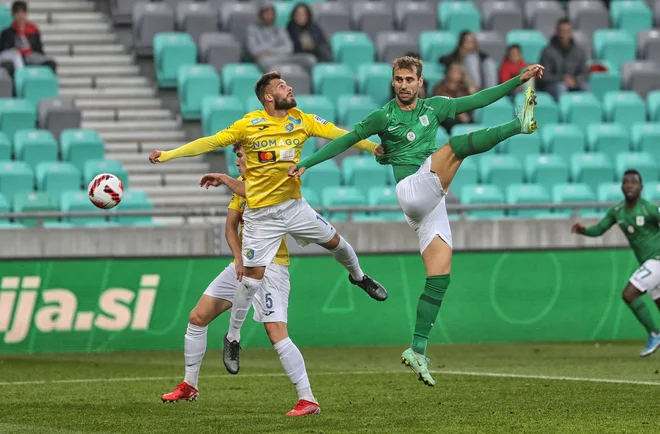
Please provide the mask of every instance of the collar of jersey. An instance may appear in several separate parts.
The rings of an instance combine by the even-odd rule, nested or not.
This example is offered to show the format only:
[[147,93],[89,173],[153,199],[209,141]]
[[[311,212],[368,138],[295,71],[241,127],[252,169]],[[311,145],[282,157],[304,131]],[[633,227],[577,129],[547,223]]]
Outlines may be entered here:
[[292,116],[291,115],[287,110],[287,116],[283,118],[278,118],[270,116],[265,109],[263,110],[262,110],[264,117],[271,121],[275,122],[276,123],[283,123],[289,120],[287,119]]

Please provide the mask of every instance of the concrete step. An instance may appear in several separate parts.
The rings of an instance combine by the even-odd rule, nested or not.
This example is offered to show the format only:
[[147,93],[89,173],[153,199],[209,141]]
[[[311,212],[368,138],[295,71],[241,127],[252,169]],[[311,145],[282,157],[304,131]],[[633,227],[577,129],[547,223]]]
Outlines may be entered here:
[[73,24],[65,22],[46,23],[39,26],[42,35],[66,34],[89,34],[106,33],[112,31],[112,25],[108,22],[83,21]]
[[57,72],[58,77],[78,77],[82,76],[103,77],[134,76],[140,75],[140,68],[136,65],[116,65],[107,67],[99,66],[68,66],[58,67]]
[[110,43],[108,44],[96,44],[92,45],[72,44],[55,44],[44,46],[44,51],[49,55],[58,57],[59,56],[67,56],[74,55],[78,56],[87,55],[87,56],[105,54],[125,54],[126,50],[124,46]]
[[106,88],[66,88],[60,89],[59,95],[74,98],[92,98],[115,99],[135,98],[144,97],[154,97],[155,91],[150,88],[126,88],[108,87]]
[[218,192],[219,188],[215,188],[207,190],[198,185],[192,184],[193,185],[181,186],[155,186],[149,187],[147,186],[140,188],[149,195],[150,199],[153,199],[159,197],[189,197],[200,196],[211,200],[211,197],[218,196]]
[[66,67],[91,66],[97,65],[110,66],[134,65],[134,59],[131,55],[125,54],[115,54],[117,55],[95,56],[80,55],[76,56],[54,56],[58,66]]
[[109,109],[107,110],[87,110],[83,111],[82,116],[83,121],[106,121],[119,119],[119,121],[126,120],[166,120],[164,119],[174,120],[173,114],[167,109],[156,109],[134,110],[115,110]]
[[152,98],[125,98],[121,99],[91,98],[79,98],[75,100],[77,105],[81,110],[90,109],[137,109],[141,108],[160,109],[162,103],[160,99]]
[[32,7],[32,2],[30,2],[29,11],[29,19],[39,25],[39,27],[47,23],[58,23],[62,22],[66,23],[83,22],[91,22],[108,21],[108,16],[101,12],[52,12],[54,13],[46,12],[33,12]]
[[[166,173],[164,179],[165,185],[198,185],[200,180],[202,176],[208,172],[202,173],[193,173],[187,174],[171,173],[173,174]],[[203,156],[199,156],[197,157],[191,157],[194,158],[203,158]]]
[[96,130],[99,132],[129,132],[134,131],[138,132],[148,130],[152,130],[156,129],[161,131],[178,130],[179,128],[175,120],[155,120],[133,121],[121,121],[117,122],[111,121],[82,121],[82,128],[87,128]]
[[150,142],[161,143],[164,141],[181,141],[182,145],[185,140],[185,132],[176,130],[168,131],[159,131],[154,131],[119,132],[101,132],[100,135],[103,138],[104,142],[108,142],[112,141],[117,142]]
[[209,164],[205,162],[190,162],[188,158],[171,161],[166,163],[152,164],[148,163],[145,165],[128,165],[124,167],[130,172],[128,173],[153,174],[157,173],[162,174],[186,173],[203,174],[208,173],[209,169]]
[[93,2],[80,0],[81,1],[43,0],[31,0],[29,3],[29,14],[36,13],[72,12],[83,11],[94,11],[95,6]]
[[91,44],[116,43],[118,40],[116,34],[112,33],[72,34],[61,34],[55,33],[57,34],[42,34],[42,40],[45,45],[54,44]]
[[135,142],[105,142],[105,151],[107,156],[114,153],[137,154],[141,154],[146,151],[142,149],[141,145]]
[[158,208],[198,208],[221,207],[225,208],[229,204],[230,198],[220,195],[209,194],[204,196],[161,196],[150,197],[151,202]]
[[73,87],[78,88],[82,87],[95,88],[111,88],[120,87],[131,88],[136,87],[140,88],[147,87],[151,88],[152,85],[148,78],[144,77],[98,77],[98,78],[90,76],[86,77],[77,77],[61,77],[58,79],[60,88]]
[[146,174],[142,173],[136,173],[130,175],[131,188],[139,188],[163,186],[164,184],[164,174],[156,173],[150,173]]

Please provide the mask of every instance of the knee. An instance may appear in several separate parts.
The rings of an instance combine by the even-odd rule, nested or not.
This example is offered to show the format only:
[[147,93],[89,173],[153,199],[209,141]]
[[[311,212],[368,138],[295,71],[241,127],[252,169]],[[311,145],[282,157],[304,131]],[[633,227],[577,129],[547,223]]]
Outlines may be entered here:
[[337,248],[339,246],[341,239],[339,233],[335,233],[335,234],[331,240],[321,246],[329,250],[333,250]]
[[282,322],[276,322],[272,323],[266,323],[264,324],[266,332],[271,343],[271,344],[275,345],[282,340],[288,338],[288,333],[286,323]]
[[209,318],[204,315],[196,309],[194,309],[190,312],[189,317],[189,322],[194,325],[201,327],[209,326],[208,325],[210,321]]
[[636,300],[642,294],[638,289],[633,286],[629,284],[630,285],[627,285],[622,294],[622,299],[628,304],[629,304]]
[[258,280],[262,280],[264,276],[265,268],[266,267],[245,267],[244,270],[244,276],[249,277],[247,278]]

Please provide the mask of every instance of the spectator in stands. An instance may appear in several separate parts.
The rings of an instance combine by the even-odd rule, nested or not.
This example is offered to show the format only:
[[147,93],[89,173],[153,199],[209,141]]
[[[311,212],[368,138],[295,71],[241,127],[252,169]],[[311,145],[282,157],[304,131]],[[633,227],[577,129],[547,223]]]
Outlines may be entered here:
[[265,3],[259,11],[260,25],[249,25],[247,29],[247,45],[248,51],[260,68],[265,72],[277,69],[278,66],[284,64],[298,64],[311,71],[312,68],[316,61],[315,57],[311,54],[305,53],[294,53],[294,45],[287,31],[275,25],[275,10],[271,3]]
[[332,57],[331,50],[327,40],[321,28],[314,22],[311,10],[307,4],[303,3],[298,3],[292,11],[290,20],[287,27],[288,32],[293,42],[295,53],[306,53],[314,55],[319,62],[332,62]]
[[14,70],[19,69],[26,65],[46,65],[52,68],[55,73],[56,68],[56,64],[54,60],[47,57],[44,52],[38,27],[27,19],[28,8],[26,2],[22,1],[15,1],[12,5],[11,9],[14,20],[10,27],[4,29],[0,35],[0,63],[13,74]]
[[[521,70],[528,66],[527,62],[523,58],[520,45],[516,44],[512,44],[507,47],[506,55],[502,62],[499,72],[499,80],[501,84],[519,75]],[[510,95],[514,95],[520,92],[524,92],[522,85],[513,91]],[[526,86],[528,83],[525,83]]]
[[[477,92],[477,86],[466,73],[461,63],[456,62],[449,65],[446,72],[445,78],[434,87],[432,96],[445,96],[453,98],[457,98],[471,95]],[[453,125],[464,123],[472,123],[473,113],[462,113],[457,115],[454,119],[449,119],[443,122],[442,125],[450,135]]]
[[543,78],[539,81],[540,88],[551,93],[557,99],[564,93],[568,91],[584,91],[589,90],[586,52],[574,42],[572,26],[569,20],[564,18],[559,20],[557,24],[556,33],[552,38],[548,46],[543,49],[540,62],[545,68]]
[[458,44],[453,52],[440,58],[440,63],[445,65],[447,69],[451,63],[461,63],[464,67],[467,74],[473,81],[476,85],[478,89],[491,87],[498,84],[496,64],[494,60],[485,53],[479,50],[475,35],[469,31],[464,31],[460,34]]

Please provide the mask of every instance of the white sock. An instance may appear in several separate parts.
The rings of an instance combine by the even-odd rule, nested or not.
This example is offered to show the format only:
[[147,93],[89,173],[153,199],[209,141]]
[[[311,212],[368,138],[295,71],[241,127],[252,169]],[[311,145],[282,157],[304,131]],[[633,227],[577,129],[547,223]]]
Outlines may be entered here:
[[364,274],[360,267],[358,258],[354,250],[350,244],[346,242],[344,238],[340,235],[340,241],[337,247],[331,251],[331,252],[335,259],[347,269],[354,280],[359,281],[363,280]]
[[244,276],[232,302],[232,307],[230,317],[229,330],[226,338],[231,342],[234,341],[240,342],[240,329],[245,321],[253,300],[254,294],[258,291],[264,281],[250,278]]
[[282,365],[287,375],[295,386],[297,390],[299,400],[305,400],[317,403],[312,393],[302,354],[293,342],[288,337],[272,345],[280,357]]
[[187,329],[184,341],[185,374],[184,381],[188,384],[196,388],[198,383],[198,377],[201,366],[202,360],[205,354],[207,343],[207,326],[202,327],[189,323]]

